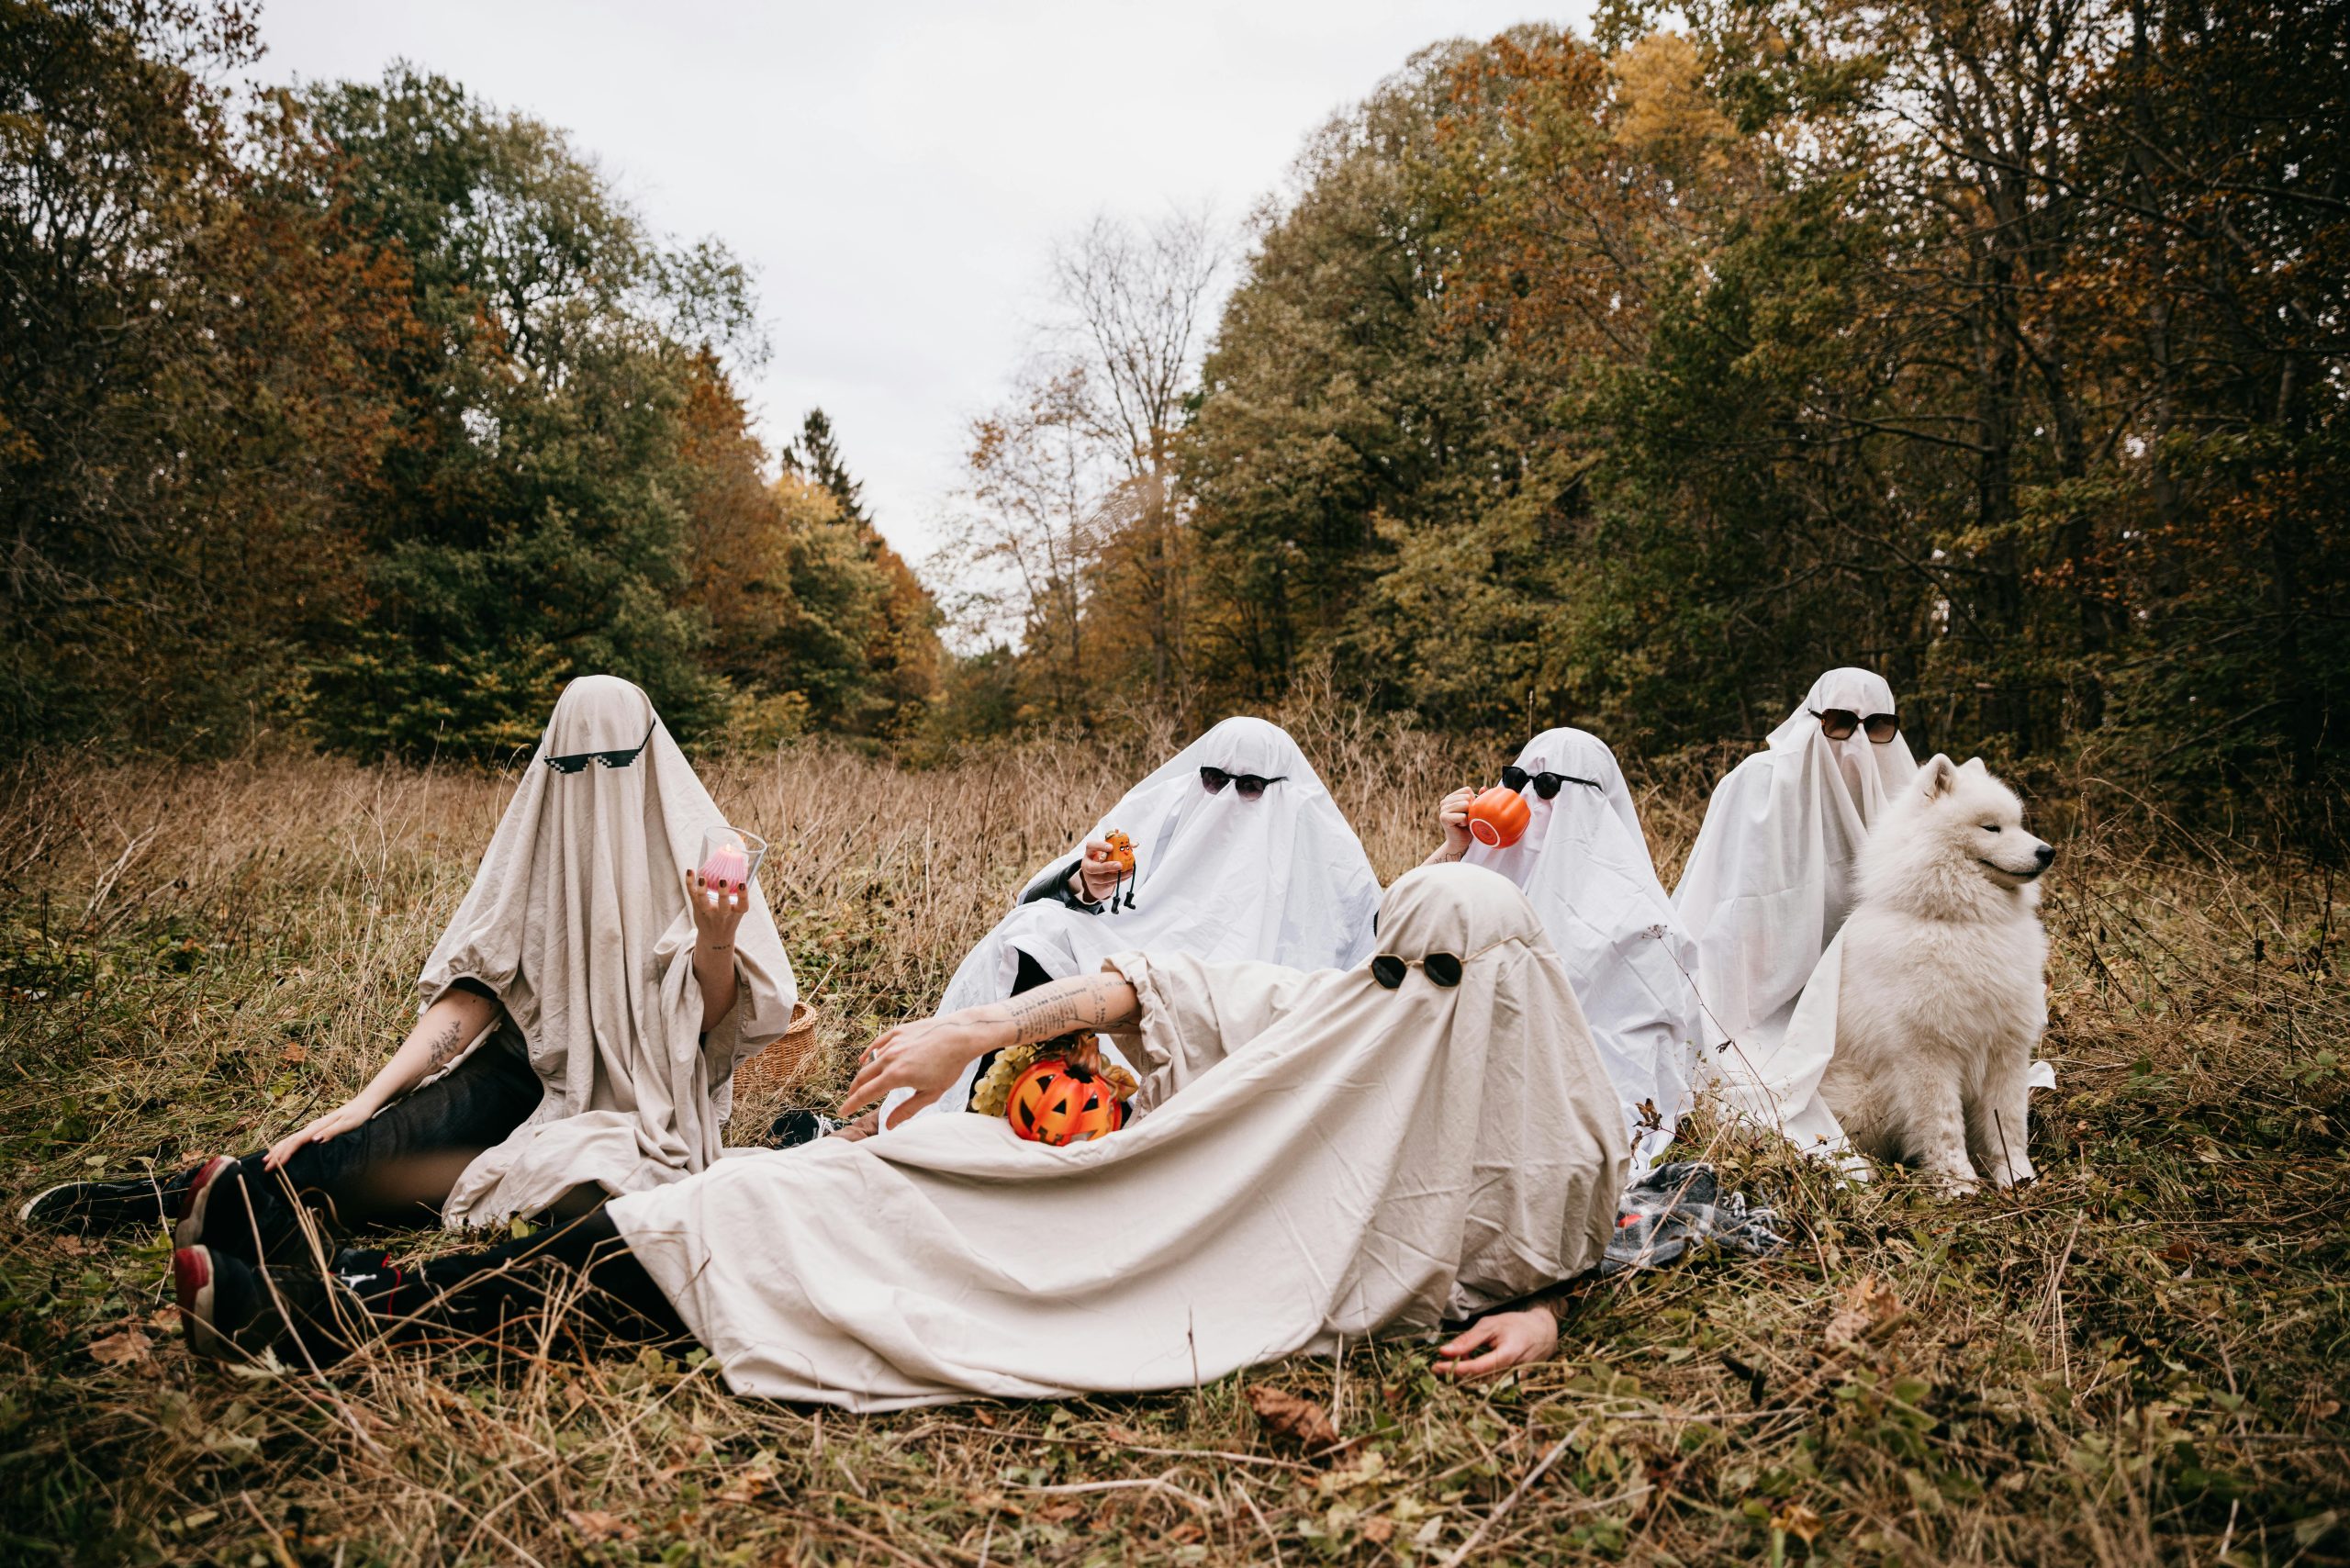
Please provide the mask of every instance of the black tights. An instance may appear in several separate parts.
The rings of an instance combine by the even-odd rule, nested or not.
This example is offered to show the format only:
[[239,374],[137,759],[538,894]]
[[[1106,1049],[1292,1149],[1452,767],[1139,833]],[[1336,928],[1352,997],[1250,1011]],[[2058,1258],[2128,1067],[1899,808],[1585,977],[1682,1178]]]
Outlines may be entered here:
[[496,1342],[518,1350],[535,1350],[545,1336],[551,1308],[563,1312],[556,1327],[586,1345],[597,1342],[635,1344],[673,1342],[691,1337],[668,1300],[629,1249],[604,1209],[599,1207],[582,1217],[555,1224],[522,1238],[408,1266],[355,1266],[346,1252],[335,1271],[367,1311],[396,1339],[434,1338],[452,1335]]
[[261,1152],[247,1156],[222,1179],[207,1206],[206,1241],[250,1258],[274,1259],[300,1247],[297,1203],[322,1210],[339,1226],[428,1225],[437,1221],[441,1206],[464,1167],[520,1126],[539,1103],[543,1088],[526,1059],[494,1038],[444,1076],[403,1096],[350,1133],[299,1148],[275,1173],[264,1170]]

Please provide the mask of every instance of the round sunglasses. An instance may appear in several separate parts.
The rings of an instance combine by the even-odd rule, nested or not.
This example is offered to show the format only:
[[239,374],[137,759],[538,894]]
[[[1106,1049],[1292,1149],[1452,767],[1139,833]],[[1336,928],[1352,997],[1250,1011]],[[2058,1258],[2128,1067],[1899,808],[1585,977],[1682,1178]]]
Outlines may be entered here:
[[1393,954],[1379,954],[1371,962],[1371,974],[1381,986],[1391,991],[1398,990],[1411,967],[1416,964],[1422,968],[1433,983],[1445,988],[1458,987],[1462,977],[1464,962],[1460,957],[1443,952],[1432,952],[1418,959],[1407,959]]
[[1549,800],[1555,798],[1563,784],[1572,783],[1585,786],[1596,791],[1604,790],[1597,781],[1547,770],[1530,775],[1523,768],[1511,764],[1501,770],[1501,781],[1505,788],[1522,794],[1530,781],[1540,799]]
[[1857,730],[1864,729],[1871,744],[1883,745],[1889,743],[1899,731],[1897,715],[1890,712],[1873,714],[1864,718],[1852,711],[1833,708],[1825,711],[1806,709],[1808,713],[1820,720],[1823,732],[1830,740],[1849,739]]
[[1248,774],[1232,774],[1215,767],[1203,766],[1199,771],[1203,787],[1210,795],[1221,793],[1227,784],[1233,786],[1240,798],[1252,801],[1260,798],[1269,785],[1283,781],[1287,776],[1264,777]]

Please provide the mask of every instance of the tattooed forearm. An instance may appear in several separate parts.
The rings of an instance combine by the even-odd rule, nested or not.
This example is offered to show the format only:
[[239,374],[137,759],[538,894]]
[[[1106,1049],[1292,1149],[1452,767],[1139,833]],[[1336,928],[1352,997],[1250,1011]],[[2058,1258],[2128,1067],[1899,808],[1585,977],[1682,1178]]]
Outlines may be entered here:
[[1011,999],[1003,1004],[1020,1043],[1033,1043],[1086,1030],[1120,1030],[1130,1026],[1138,1017],[1139,1006],[1131,984],[1117,976],[1103,974],[1057,981]]

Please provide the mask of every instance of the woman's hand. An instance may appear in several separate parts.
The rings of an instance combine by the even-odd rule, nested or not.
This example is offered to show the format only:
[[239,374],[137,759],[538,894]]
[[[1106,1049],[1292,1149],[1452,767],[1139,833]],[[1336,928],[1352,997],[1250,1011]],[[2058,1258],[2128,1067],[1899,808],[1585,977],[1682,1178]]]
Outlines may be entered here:
[[736,930],[748,906],[747,883],[704,879],[698,870],[688,869],[685,874],[686,896],[696,928],[699,946],[713,952],[731,952]]
[[335,1110],[320,1115],[300,1129],[272,1145],[263,1158],[264,1170],[274,1171],[281,1168],[291,1156],[308,1144],[325,1141],[357,1128],[372,1117],[378,1107],[364,1093]]
[[1438,804],[1438,818],[1443,842],[1426,863],[1435,864],[1457,861],[1465,854],[1472,840],[1468,825],[1468,810],[1477,792],[1472,787],[1464,787],[1449,793]]
[[1001,1006],[970,1008],[893,1027],[878,1037],[861,1058],[859,1073],[841,1103],[841,1114],[848,1115],[902,1087],[916,1092],[892,1115],[893,1125],[934,1103],[957,1080],[965,1066],[989,1050],[1018,1043]]
[[1439,1376],[1463,1381],[1483,1380],[1513,1368],[1548,1359],[1557,1347],[1558,1322],[1550,1311],[1536,1307],[1488,1316],[1438,1350],[1435,1371]]
[[1080,865],[1070,877],[1070,890],[1087,902],[1100,902],[1113,895],[1125,874],[1115,860],[1113,848],[1104,840],[1091,839],[1085,845]]

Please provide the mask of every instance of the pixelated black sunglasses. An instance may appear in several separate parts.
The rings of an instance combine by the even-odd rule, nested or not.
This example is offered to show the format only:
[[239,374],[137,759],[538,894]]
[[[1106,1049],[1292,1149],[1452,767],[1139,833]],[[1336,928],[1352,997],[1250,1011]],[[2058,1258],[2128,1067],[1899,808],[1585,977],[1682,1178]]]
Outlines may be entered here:
[[634,748],[585,753],[558,756],[551,756],[543,758],[545,765],[559,774],[574,774],[583,771],[591,762],[606,768],[626,768],[635,761],[649,743],[651,734],[658,722],[657,719],[648,729],[644,739]]

